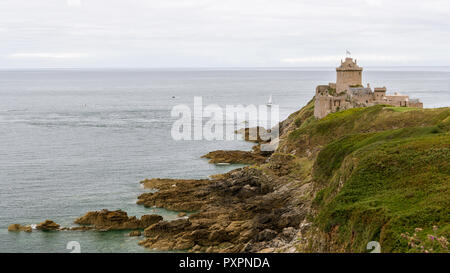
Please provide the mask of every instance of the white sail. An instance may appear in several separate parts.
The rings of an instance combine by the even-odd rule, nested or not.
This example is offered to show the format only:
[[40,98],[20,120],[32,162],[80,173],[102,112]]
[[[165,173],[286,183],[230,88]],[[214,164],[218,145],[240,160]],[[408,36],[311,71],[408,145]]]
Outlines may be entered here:
[[268,106],[272,105],[272,95],[271,95],[267,104]]

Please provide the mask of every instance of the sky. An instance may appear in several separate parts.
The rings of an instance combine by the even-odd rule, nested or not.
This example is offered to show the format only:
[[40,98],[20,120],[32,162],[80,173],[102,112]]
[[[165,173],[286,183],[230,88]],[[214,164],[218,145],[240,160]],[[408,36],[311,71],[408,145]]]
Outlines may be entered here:
[[338,1],[308,0],[102,0],[0,0],[0,69],[19,68],[134,68],[181,67],[277,67],[336,66],[348,50],[363,66],[450,66],[450,1],[382,0],[342,0]]

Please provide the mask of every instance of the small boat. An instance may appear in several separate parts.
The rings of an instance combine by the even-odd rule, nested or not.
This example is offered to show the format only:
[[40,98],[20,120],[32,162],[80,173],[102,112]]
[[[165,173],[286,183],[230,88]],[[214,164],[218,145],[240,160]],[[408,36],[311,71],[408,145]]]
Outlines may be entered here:
[[269,100],[266,105],[269,107],[272,106],[272,94],[269,99]]

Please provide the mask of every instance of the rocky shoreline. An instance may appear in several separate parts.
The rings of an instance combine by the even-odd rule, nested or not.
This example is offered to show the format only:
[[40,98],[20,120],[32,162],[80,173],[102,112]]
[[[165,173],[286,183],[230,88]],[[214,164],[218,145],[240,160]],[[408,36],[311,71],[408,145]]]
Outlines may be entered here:
[[[401,233],[418,227],[403,224],[412,219],[432,219],[422,225],[448,225],[448,211],[427,209],[417,214],[411,208],[419,211],[424,206],[436,207],[435,202],[449,202],[443,197],[432,199],[425,194],[418,200],[424,204],[414,209],[414,202],[409,206],[397,206],[390,198],[406,195],[401,200],[414,197],[414,192],[421,192],[424,188],[416,189],[413,176],[420,169],[420,175],[430,175],[423,183],[433,183],[442,189],[448,188],[448,166],[443,166],[441,162],[448,162],[450,110],[445,108],[433,110],[407,111],[396,111],[390,107],[378,106],[349,110],[331,115],[321,120],[314,119],[314,105],[313,101],[279,124],[279,148],[273,153],[262,153],[259,149],[261,143],[267,142],[258,137],[252,151],[215,151],[203,156],[213,163],[238,163],[251,165],[213,176],[209,179],[147,179],[141,182],[144,188],[152,190],[138,196],[137,204],[147,207],[157,207],[180,212],[178,220],[166,221],[159,215],[145,215],[140,218],[130,217],[123,211],[103,211],[91,212],[75,220],[77,227],[63,228],[49,220],[38,225],[41,230],[130,230],[130,236],[143,236],[139,244],[144,247],[161,251],[216,252],[364,252],[368,241],[381,241],[385,251],[409,251],[407,242],[402,241]],[[16,224],[9,227],[10,231],[31,231],[31,227]],[[404,166],[392,173],[384,169],[390,166]],[[425,160],[438,171],[431,172],[428,166],[422,165]],[[386,153],[372,159],[374,155],[385,149]],[[412,168],[407,170],[403,153]],[[439,194],[443,191],[432,190],[429,194]],[[371,193],[385,192],[385,197]],[[391,210],[400,209],[396,214],[389,214]],[[399,185],[395,184],[400,178],[405,180]],[[238,133],[249,134],[250,129]],[[381,179],[377,184],[370,184],[377,179]],[[398,151],[397,145],[406,145]]]
[[163,207],[197,211],[188,218],[169,222],[162,221],[145,229],[144,234],[147,238],[139,244],[149,248],[163,250],[184,250],[208,252],[253,252],[262,250],[270,246],[277,246],[292,240],[298,227],[304,216],[300,211],[290,210],[287,188],[280,188],[272,177],[264,175],[261,171],[250,167],[246,167],[228,173],[219,178],[208,181],[200,180],[195,182],[175,180],[165,184],[176,183],[177,187],[170,187],[164,186],[160,188],[152,183],[151,187],[159,190],[154,193],[147,193],[139,197],[138,203],[151,206],[158,200]]
[[[111,211],[105,210],[89,212],[73,221],[80,226],[70,227],[61,227],[49,219],[36,226],[43,231],[82,231],[95,230],[99,231],[122,230],[130,230],[130,236],[139,236],[144,235],[144,239],[138,243],[144,247],[161,251],[178,250],[196,252],[254,252],[278,248],[292,241],[298,231],[298,227],[306,214],[300,210],[290,209],[288,187],[279,183],[274,175],[268,175],[254,167],[266,163],[271,154],[259,152],[260,143],[266,143],[258,135],[258,139],[253,141],[255,145],[252,151],[213,151],[202,157],[210,159],[210,163],[250,164],[253,166],[237,169],[228,173],[215,175],[210,179],[191,180],[154,178],[141,181],[144,188],[153,190],[138,196],[137,204],[147,207],[157,207],[180,212],[178,220],[164,221],[160,215],[145,215],[140,218],[130,217],[123,210]],[[10,226],[9,231],[24,231],[31,232],[31,226],[24,227],[17,224]],[[241,132],[247,141],[250,129]],[[280,168],[273,165],[274,170]]]

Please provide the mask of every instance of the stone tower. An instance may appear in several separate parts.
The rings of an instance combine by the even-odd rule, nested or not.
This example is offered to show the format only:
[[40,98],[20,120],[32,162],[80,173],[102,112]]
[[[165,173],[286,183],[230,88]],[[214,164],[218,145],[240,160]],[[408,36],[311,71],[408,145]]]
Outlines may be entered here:
[[362,87],[362,67],[357,66],[356,59],[354,62],[352,58],[347,57],[343,63],[341,60],[341,66],[335,69],[337,70],[336,92],[338,93],[349,90],[349,87]]

